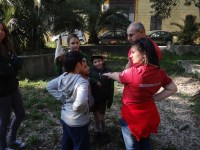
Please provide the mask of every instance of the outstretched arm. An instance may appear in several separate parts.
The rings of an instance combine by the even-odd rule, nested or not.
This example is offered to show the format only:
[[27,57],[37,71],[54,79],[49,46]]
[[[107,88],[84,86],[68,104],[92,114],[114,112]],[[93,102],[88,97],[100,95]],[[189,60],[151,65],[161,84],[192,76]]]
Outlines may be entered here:
[[112,79],[117,81],[120,82],[119,77],[119,76],[121,72],[111,72],[107,73],[102,74],[106,76],[107,76]]

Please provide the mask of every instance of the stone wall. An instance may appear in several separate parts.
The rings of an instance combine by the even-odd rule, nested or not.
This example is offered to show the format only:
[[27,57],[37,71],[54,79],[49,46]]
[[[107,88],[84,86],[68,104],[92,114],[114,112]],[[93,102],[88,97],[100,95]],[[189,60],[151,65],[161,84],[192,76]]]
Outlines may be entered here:
[[45,54],[43,55],[35,55],[25,56],[21,56],[19,57],[23,59],[23,66],[21,72],[20,70],[20,75],[21,77],[32,78],[37,78],[39,77],[44,78],[50,76],[55,76],[54,63],[54,54]]
[[[20,57],[22,58],[24,63],[21,71],[21,75],[22,77],[33,78],[39,77],[43,78],[51,76],[55,76],[54,59],[54,53],[50,54],[38,55],[22,56]],[[110,55],[115,56],[120,56],[127,57],[127,54],[130,47],[130,45],[125,45],[121,46],[117,45],[100,45],[96,46],[81,46],[80,49],[87,54],[89,55],[87,56],[91,56],[94,54]],[[200,55],[200,47],[196,46],[180,46],[176,45],[174,46],[173,46],[171,51],[177,54],[177,55],[181,55],[191,53],[193,53],[197,55]],[[163,52],[165,49],[166,48],[160,47]]]
[[[23,59],[23,67],[21,71],[20,72],[20,76],[23,78],[41,78],[39,77],[43,78],[51,76],[55,76],[54,59],[54,53],[51,54],[35,55],[25,56],[21,56],[19,57]],[[81,46],[80,49],[84,52],[90,56],[91,56],[94,54],[112,55],[115,56],[127,56],[128,49],[131,47],[127,45],[125,46],[105,46],[101,45],[103,46]]]
[[200,46],[196,46],[186,45],[174,45],[171,51],[178,55],[183,55],[191,53],[195,54],[200,56]]

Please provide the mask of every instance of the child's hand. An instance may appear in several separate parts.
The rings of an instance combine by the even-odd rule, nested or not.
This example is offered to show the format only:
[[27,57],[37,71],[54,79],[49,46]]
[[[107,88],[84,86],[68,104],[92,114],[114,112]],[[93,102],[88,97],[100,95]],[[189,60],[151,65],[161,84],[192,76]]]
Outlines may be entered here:
[[98,86],[100,86],[101,88],[101,84],[98,80],[97,85]]

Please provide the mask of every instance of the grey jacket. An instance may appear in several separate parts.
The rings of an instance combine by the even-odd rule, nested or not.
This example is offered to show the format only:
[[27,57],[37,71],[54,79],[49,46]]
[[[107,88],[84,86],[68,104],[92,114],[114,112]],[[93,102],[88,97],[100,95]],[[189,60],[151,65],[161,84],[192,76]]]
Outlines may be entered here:
[[90,95],[89,84],[88,80],[83,78],[80,74],[75,74],[67,73],[65,72],[57,78],[56,78],[52,80],[47,83],[46,88],[50,94],[54,96],[57,100],[61,100],[63,103],[61,114],[61,119],[68,125],[73,127],[86,125],[89,121],[89,107]]

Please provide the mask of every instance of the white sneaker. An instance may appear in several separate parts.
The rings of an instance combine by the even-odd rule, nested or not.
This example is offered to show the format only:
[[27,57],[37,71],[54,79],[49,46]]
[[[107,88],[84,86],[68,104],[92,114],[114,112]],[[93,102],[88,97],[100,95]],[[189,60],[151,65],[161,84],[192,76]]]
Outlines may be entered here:
[[17,141],[11,142],[9,144],[10,147],[23,148],[27,145],[19,140],[15,140]]
[[14,150],[8,147],[6,147],[5,150]]

